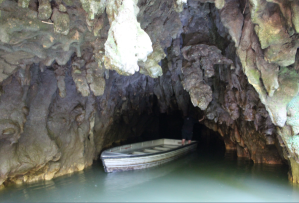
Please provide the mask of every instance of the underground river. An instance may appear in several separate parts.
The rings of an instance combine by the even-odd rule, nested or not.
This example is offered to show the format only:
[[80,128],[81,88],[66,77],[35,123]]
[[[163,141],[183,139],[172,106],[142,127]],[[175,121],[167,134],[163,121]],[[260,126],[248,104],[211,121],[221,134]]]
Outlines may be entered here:
[[277,165],[255,164],[251,161],[241,158],[237,158],[235,152],[224,152],[224,150],[217,148],[203,148],[200,143],[198,150],[186,156],[160,166],[142,170],[131,171],[115,173],[105,173],[102,166],[101,162],[94,163],[92,167],[86,169],[86,170],[69,175],[62,176],[49,181],[41,181],[29,184],[17,185],[12,185],[0,190],[0,202],[7,202],[99,202],[126,202],[143,201],[154,202],[171,201],[176,202],[209,201],[213,202],[220,201],[235,201],[260,202],[264,201],[279,202],[298,202],[299,198],[299,187],[293,186],[288,180],[287,174],[288,170],[287,165]]

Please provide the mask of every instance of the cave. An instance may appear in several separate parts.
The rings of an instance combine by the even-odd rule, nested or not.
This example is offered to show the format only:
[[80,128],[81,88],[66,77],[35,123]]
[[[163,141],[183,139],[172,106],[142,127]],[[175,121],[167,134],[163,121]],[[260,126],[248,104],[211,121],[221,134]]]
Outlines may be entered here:
[[299,51],[299,2],[290,0],[87,0],[0,0],[0,133],[0,187],[3,191],[10,185],[19,185],[54,180],[69,174],[87,170],[95,163],[99,163],[99,156],[103,150],[126,143],[163,138],[180,139],[184,116],[191,112],[196,119],[205,118],[202,122],[194,125],[193,139],[198,141],[198,151],[205,153],[216,151],[223,155],[233,151],[233,157],[248,161],[251,168],[262,166],[287,166],[284,176],[295,185],[299,183]]

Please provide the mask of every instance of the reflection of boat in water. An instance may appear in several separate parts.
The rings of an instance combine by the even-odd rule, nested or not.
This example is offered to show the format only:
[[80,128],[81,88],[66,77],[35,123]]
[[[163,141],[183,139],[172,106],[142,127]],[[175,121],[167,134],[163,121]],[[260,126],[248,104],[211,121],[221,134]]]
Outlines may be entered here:
[[114,191],[119,193],[126,190],[124,189],[129,188],[130,188],[147,183],[152,184],[149,182],[160,179],[172,173],[179,173],[177,172],[182,170],[180,169],[185,167],[190,163],[194,162],[194,156],[187,156],[181,159],[177,159],[176,161],[170,162],[167,163],[158,167],[155,167],[147,168],[143,170],[135,170],[127,171],[120,173],[106,173],[104,181],[104,185],[103,187],[105,191]]
[[170,139],[159,139],[157,140],[149,141],[120,146],[109,149],[104,151],[101,155],[101,159],[103,163],[105,171],[106,172],[124,171],[131,170],[142,169],[150,167],[155,166],[168,162],[188,153],[189,152],[195,150],[197,146],[197,142],[193,140],[190,144],[182,145],[180,140]]

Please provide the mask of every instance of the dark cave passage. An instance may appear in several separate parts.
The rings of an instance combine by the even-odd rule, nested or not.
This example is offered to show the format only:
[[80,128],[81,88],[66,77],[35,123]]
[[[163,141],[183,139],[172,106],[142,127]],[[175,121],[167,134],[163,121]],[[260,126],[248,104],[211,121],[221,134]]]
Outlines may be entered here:
[[[193,127],[193,135],[192,140],[194,140],[198,141],[198,149],[202,151],[209,152],[217,152],[224,153],[225,151],[225,145],[223,139],[219,133],[212,130],[206,127],[204,124],[200,123],[196,123]],[[176,110],[168,114],[166,113],[160,113],[159,116],[159,138],[182,139],[182,135],[181,133],[184,120],[183,119],[183,115],[181,111]]]

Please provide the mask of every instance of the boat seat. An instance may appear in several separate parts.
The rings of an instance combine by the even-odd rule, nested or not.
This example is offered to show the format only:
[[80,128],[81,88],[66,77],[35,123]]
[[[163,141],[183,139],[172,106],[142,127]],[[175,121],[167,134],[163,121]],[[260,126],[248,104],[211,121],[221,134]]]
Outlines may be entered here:
[[165,151],[169,150],[169,148],[161,147],[154,147],[153,149]]
[[176,148],[180,146],[181,145],[174,146],[176,145],[165,145],[162,147],[171,148]]
[[135,151],[131,154],[136,155],[146,154],[148,153]]
[[152,153],[161,152],[159,150],[147,149],[145,149],[144,152]]

